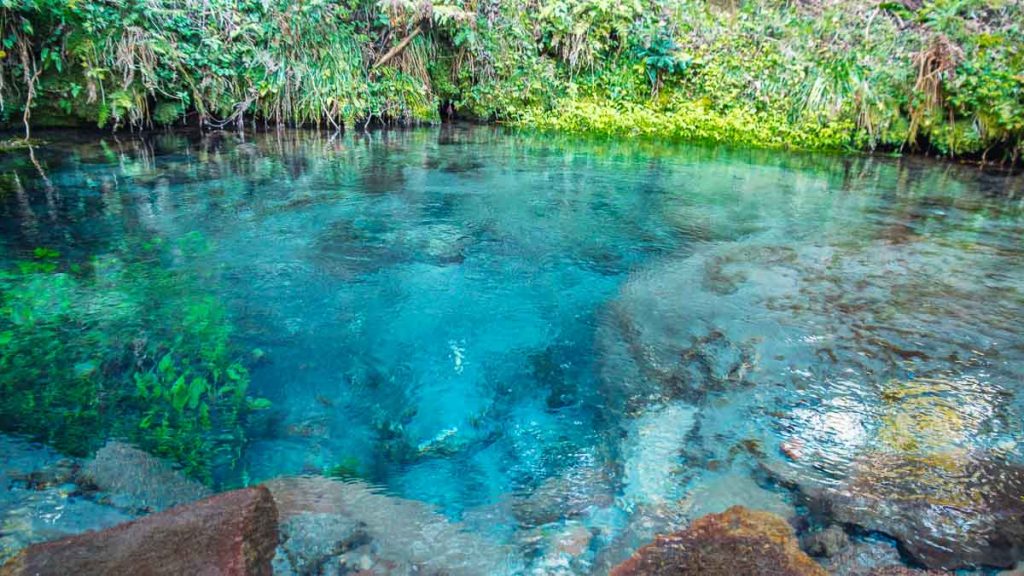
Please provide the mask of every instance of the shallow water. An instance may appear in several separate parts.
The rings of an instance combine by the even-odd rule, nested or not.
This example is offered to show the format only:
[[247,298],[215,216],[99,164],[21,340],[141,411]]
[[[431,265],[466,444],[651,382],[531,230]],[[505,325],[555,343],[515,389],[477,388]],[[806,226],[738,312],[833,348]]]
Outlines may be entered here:
[[[862,461],[944,459],[1021,464],[1024,369],[1024,186],[1020,178],[916,159],[844,158],[627,143],[580,143],[474,127],[335,136],[293,132],[252,136],[48,136],[49,146],[0,158],[0,259],[10,271],[26,261],[48,266],[9,281],[7,288],[45,296],[27,300],[30,313],[4,307],[0,331],[24,338],[26,328],[71,321],[75,334],[116,334],[68,341],[91,350],[81,358],[45,357],[39,379],[51,378],[47,363],[62,364],[83,380],[123,383],[132,368],[114,361],[82,359],[98,350],[119,354],[155,339],[152,318],[174,317],[172,294],[222,308],[230,346],[252,374],[249,395],[272,403],[237,423],[237,453],[217,460],[207,481],[221,489],[298,473],[361,478],[393,496],[421,501],[509,550],[506,569],[585,572],[616,562],[655,533],[681,527],[688,519],[738,503],[778,512],[804,527],[818,523],[790,483],[841,486],[864,476]],[[65,435],[28,420],[55,416],[8,407],[2,428],[86,457],[109,437],[131,436],[108,410]],[[976,489],[954,463],[927,485],[893,489],[958,494]],[[570,533],[579,525],[589,534],[583,551],[553,559],[547,533]]]

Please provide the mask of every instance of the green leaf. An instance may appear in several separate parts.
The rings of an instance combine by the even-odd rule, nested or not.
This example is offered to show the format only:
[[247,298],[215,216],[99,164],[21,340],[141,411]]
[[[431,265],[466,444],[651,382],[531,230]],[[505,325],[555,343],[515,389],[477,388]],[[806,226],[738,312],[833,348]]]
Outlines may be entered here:
[[44,247],[36,247],[33,252],[34,257],[38,259],[55,259],[59,257],[60,253],[56,250]]
[[247,398],[248,404],[249,409],[254,410],[263,410],[268,409],[272,407],[272,402],[265,398]]
[[199,403],[201,396],[207,391],[208,387],[206,379],[202,377],[196,377],[191,382],[189,386],[188,405],[189,409],[196,409]]
[[183,409],[189,397],[188,390],[185,383],[185,376],[181,374],[172,386],[170,391],[172,406],[179,412]]
[[161,376],[167,376],[172,372],[173,368],[173,360],[170,353],[168,353],[161,359],[159,363],[157,368],[158,372]]
[[229,365],[226,371],[226,374],[229,380],[236,381],[236,382],[241,380],[245,377],[246,373],[245,367],[238,363],[234,363]]
[[150,379],[148,374],[134,373],[134,379],[138,395],[144,398],[148,397],[149,393],[149,381]]

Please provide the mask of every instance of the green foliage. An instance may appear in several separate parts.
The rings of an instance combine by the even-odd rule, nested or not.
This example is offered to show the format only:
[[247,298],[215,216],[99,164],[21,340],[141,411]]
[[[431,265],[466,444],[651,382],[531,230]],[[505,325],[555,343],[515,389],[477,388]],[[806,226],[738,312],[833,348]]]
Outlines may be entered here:
[[761,112],[748,108],[732,108],[722,113],[700,101],[677,102],[659,110],[645,105],[625,104],[612,107],[600,101],[575,100],[562,103],[557,114],[527,115],[522,122],[539,128],[571,133],[589,133],[607,136],[654,137],[717,144],[735,144],[758,147],[773,148],[838,150],[853,148],[856,143],[850,138],[854,127],[850,121],[810,122],[791,123],[784,115]]
[[[585,77],[576,76],[556,105],[526,116],[522,124],[578,133],[658,136],[776,148],[827,149],[917,148],[952,155],[979,155],[995,149],[1006,158],[1016,158],[1022,150],[1024,40],[1020,23],[1024,21],[1024,8],[1020,3],[977,0],[936,0],[914,11],[902,4],[743,3],[720,10],[695,1],[650,5],[664,20],[644,31],[651,40],[635,51],[636,67],[623,66],[619,57]],[[654,98],[643,98],[636,71],[645,73]]]
[[[443,0],[314,0],[298,3],[281,0],[156,0],[119,2],[44,0],[8,0],[0,4],[2,111],[8,124],[20,123],[26,107],[39,109],[34,121],[50,124],[81,119],[112,127],[170,125],[187,118],[215,128],[260,119],[271,123],[328,126],[437,121],[440,102],[453,102],[462,115],[534,126],[600,133],[631,133],[628,124],[611,131],[609,122],[648,119],[638,133],[679,137],[696,132],[702,139],[774,147],[922,149],[953,155],[981,154],[994,150],[1006,157],[1020,155],[1024,130],[1024,5],[1018,0],[926,0],[919,4],[895,2],[764,2],[707,3],[702,0]],[[758,121],[765,126],[741,128],[728,119]],[[706,123],[698,128],[679,124],[684,120]],[[708,136],[723,125],[726,133]]]
[[107,255],[75,265],[50,248],[38,247],[29,258],[0,273],[0,427],[44,441],[69,454],[82,455],[96,448],[96,442],[111,436],[128,439],[148,451],[179,463],[188,474],[209,482],[215,468],[237,459],[244,442],[242,427],[247,412],[268,407],[265,400],[248,397],[249,373],[230,348],[231,327],[223,306],[192,279],[154,265],[168,249],[181,254],[195,253],[194,243],[185,242],[171,248],[151,241],[138,244],[126,257]]
[[692,59],[679,53],[679,47],[672,37],[662,32],[649,44],[638,51],[638,56],[642,61],[648,77],[655,92],[659,89],[665,75],[681,74],[687,70],[692,62]]

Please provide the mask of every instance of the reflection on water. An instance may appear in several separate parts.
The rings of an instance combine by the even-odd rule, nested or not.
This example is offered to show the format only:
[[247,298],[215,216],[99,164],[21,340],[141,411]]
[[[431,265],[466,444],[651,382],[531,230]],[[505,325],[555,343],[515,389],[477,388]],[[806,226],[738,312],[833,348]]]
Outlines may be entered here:
[[[0,158],[0,366],[2,428],[85,458],[111,438],[128,439],[218,489],[298,474],[336,477],[374,503],[352,511],[369,537],[391,551],[404,536],[379,510],[411,510],[457,546],[480,550],[473,564],[457,554],[438,570],[533,570],[542,573],[603,571],[653,535],[737,503],[773,511],[810,530],[835,522],[898,538],[907,558],[933,567],[1012,563],[1019,522],[1000,515],[1020,500],[1021,385],[1024,380],[1024,185],[1020,178],[914,159],[840,158],[648,145],[565,142],[476,127],[329,137],[313,133],[85,138],[52,133],[48,147]],[[29,503],[30,483],[12,480],[0,496],[2,553],[52,534],[16,528],[45,512]],[[104,526],[134,510],[102,506],[89,494],[70,497]],[[909,494],[931,490],[957,501],[919,500]],[[418,550],[393,565],[421,565]],[[866,503],[890,515],[851,512]],[[34,450],[8,438],[10,454]],[[59,456],[39,451],[39,469]],[[473,540],[452,534],[471,527]],[[83,521],[55,533],[81,531]]]

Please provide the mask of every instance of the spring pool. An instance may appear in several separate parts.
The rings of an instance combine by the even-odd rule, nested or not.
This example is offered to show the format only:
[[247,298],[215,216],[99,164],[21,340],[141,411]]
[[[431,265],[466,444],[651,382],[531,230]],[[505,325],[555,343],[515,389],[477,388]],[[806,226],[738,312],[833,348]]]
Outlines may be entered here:
[[[295,474],[339,478],[487,543],[479,563],[438,571],[601,573],[653,537],[735,504],[771,511],[807,534],[836,523],[853,537],[849,562],[899,562],[938,567],[1007,567],[1018,560],[1024,531],[1024,425],[1024,181],[1019,177],[914,158],[836,157],[622,142],[583,142],[483,128],[456,127],[334,136],[308,132],[131,136],[46,134],[47,146],[0,156],[0,423],[7,455],[0,476],[1,553],[8,554],[28,542],[97,527],[139,512],[67,487],[63,504],[79,502],[73,525],[46,526],[46,502],[13,473],[68,457],[88,458],[111,439],[124,440],[177,465],[182,473],[218,491]],[[366,514],[401,513],[372,505]]]

